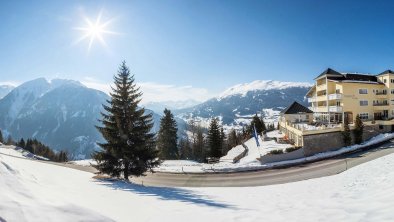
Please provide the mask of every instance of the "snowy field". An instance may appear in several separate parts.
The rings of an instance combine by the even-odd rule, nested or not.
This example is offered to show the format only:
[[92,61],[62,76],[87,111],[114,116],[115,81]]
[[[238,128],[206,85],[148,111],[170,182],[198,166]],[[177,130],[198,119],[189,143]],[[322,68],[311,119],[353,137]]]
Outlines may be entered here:
[[239,188],[164,188],[144,187],[119,181],[103,181],[92,179],[93,174],[48,164],[0,155],[0,221],[164,221],[197,221],[318,221],[394,221],[394,155],[390,155],[353,168],[343,173],[334,176],[286,184],[261,187]]

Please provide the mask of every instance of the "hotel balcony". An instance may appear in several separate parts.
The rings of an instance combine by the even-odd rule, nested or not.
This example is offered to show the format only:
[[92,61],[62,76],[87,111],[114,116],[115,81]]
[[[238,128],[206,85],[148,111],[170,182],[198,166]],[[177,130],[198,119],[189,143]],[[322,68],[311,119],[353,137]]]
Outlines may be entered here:
[[312,103],[317,101],[317,98],[315,97],[309,97],[308,99],[308,103]]
[[382,101],[380,102],[375,102],[374,101],[373,106],[389,106],[389,105],[388,101]]
[[342,110],[343,110],[341,106],[329,106],[329,111],[332,112],[342,112]]
[[342,99],[342,94],[329,94],[328,97],[329,100],[338,100]]
[[389,105],[388,101],[385,101],[381,102],[377,102],[373,103],[374,110],[388,110],[390,105]]

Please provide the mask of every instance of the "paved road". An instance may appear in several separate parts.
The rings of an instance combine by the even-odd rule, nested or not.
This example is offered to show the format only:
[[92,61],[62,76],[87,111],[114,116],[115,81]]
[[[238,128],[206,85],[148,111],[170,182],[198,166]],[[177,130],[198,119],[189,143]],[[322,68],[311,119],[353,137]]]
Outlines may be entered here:
[[225,187],[260,186],[287,183],[338,174],[350,168],[383,156],[394,153],[394,142],[390,142],[375,148],[339,157],[302,165],[280,169],[274,169],[259,171],[232,173],[202,174],[182,174],[160,173],[149,174],[145,177],[141,178],[132,179],[133,182],[150,186],[191,187]]
[[[131,179],[132,182],[149,186],[174,187],[231,187],[254,186],[260,186],[287,183],[338,174],[350,168],[375,159],[389,154],[394,153],[394,140],[375,148],[334,158],[297,166],[278,169],[232,173],[197,174],[183,174],[161,173],[148,174],[146,177],[134,178]],[[38,161],[45,163],[71,168],[92,173],[97,172],[93,167],[45,161]]]

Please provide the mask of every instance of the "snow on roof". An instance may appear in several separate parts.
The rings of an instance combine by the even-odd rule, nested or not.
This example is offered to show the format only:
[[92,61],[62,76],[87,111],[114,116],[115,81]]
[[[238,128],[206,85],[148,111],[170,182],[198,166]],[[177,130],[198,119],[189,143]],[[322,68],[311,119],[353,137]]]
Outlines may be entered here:
[[220,94],[218,98],[220,99],[231,96],[236,95],[246,96],[247,93],[251,91],[261,90],[284,89],[296,87],[303,87],[308,88],[312,86],[313,84],[305,82],[285,82],[269,80],[257,80],[250,83],[238,84],[234,86],[229,88]]

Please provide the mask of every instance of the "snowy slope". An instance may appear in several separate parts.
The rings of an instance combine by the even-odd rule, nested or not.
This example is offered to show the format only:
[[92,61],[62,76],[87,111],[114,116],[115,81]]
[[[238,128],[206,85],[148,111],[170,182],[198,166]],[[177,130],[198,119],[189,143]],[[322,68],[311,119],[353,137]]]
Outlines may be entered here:
[[269,80],[257,80],[250,83],[239,84],[229,88],[220,94],[218,98],[219,100],[228,97],[238,95],[245,97],[249,91],[250,92],[262,90],[281,90],[291,88],[309,88],[313,85],[311,83],[303,82],[284,82]]
[[341,174],[329,177],[286,184],[261,187],[223,188],[155,188],[129,184],[122,182],[92,180],[93,174],[53,165],[0,155],[0,221],[164,221],[195,221],[212,221],[213,217],[217,221],[372,221],[394,221],[394,155],[390,155],[353,168]]

